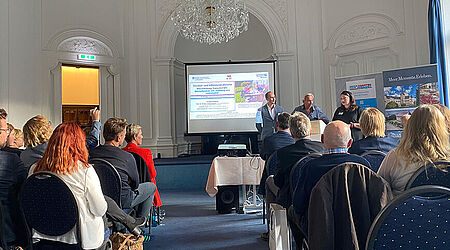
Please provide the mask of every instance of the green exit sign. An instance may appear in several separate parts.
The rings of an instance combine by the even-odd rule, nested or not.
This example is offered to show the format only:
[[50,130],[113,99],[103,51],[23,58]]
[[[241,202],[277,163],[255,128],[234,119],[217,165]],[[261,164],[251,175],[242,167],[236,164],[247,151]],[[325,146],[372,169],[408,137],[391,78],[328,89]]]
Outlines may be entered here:
[[95,55],[79,54],[78,53],[77,58],[80,60],[96,60],[96,56]]

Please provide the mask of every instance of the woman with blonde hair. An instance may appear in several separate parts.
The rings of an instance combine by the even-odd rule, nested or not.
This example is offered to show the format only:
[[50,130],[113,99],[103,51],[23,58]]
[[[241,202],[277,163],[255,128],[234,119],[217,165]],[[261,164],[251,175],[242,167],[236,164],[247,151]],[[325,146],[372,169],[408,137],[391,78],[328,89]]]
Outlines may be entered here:
[[43,116],[38,115],[26,121],[28,122],[23,126],[25,150],[21,155],[21,159],[27,169],[31,167],[32,164],[41,159],[44,153],[51,135],[52,135],[52,129],[51,122]]
[[422,166],[428,163],[444,160],[449,160],[450,156],[449,134],[447,128],[444,117],[438,109],[432,105],[420,105],[413,113],[410,118],[402,135],[399,146],[388,153],[386,157],[382,163],[378,172],[390,185],[394,195],[400,194],[404,189],[411,176]]
[[[142,132],[142,127],[136,124],[129,124],[126,129],[125,139],[127,143],[126,147],[123,148],[124,151],[136,153],[142,157],[147,165],[150,177],[150,181],[156,185],[156,169],[153,162],[152,153],[150,149],[137,147],[142,144],[143,135]],[[162,204],[159,193],[157,188],[156,188],[154,197],[153,201],[153,205],[159,208]]]
[[6,146],[0,150],[3,151],[13,153],[19,156],[20,158],[20,156],[23,151],[24,150],[20,148],[23,146],[23,132],[19,129],[12,127],[14,126],[8,123],[8,128],[10,132],[7,139]]
[[398,144],[398,140],[396,138],[385,136],[385,119],[384,114],[375,108],[368,108],[363,111],[359,120],[361,131],[365,138],[357,141],[352,144],[348,151],[350,153],[356,154],[360,155],[370,150],[377,150],[382,152],[386,154],[391,150],[395,148]]

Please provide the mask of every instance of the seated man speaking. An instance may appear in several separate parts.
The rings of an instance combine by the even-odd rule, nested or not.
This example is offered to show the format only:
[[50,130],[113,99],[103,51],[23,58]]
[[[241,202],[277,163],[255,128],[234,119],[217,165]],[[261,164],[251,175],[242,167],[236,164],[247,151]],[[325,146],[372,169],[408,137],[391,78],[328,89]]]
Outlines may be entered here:
[[99,158],[106,160],[114,166],[120,175],[122,185],[121,196],[122,209],[137,207],[136,212],[137,217],[148,217],[153,204],[153,198],[156,188],[155,184],[148,182],[139,184],[139,177],[136,163],[133,155],[121,149],[120,147],[123,143],[126,133],[126,126],[128,125],[125,119],[117,118],[109,118],[104,125],[103,136],[105,140],[105,143],[89,151],[90,159]]

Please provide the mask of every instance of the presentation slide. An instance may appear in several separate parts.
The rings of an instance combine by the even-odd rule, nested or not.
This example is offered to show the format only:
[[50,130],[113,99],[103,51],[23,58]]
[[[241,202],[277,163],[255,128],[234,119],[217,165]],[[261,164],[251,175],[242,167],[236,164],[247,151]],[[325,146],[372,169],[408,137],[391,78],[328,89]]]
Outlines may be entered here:
[[[264,104],[265,100],[264,96],[266,92],[273,89],[273,62],[268,63],[226,64],[208,64],[198,67],[202,65],[187,65],[187,81],[188,133],[222,133],[245,132],[256,132],[255,119],[258,108]],[[194,69],[189,66],[196,66]]]

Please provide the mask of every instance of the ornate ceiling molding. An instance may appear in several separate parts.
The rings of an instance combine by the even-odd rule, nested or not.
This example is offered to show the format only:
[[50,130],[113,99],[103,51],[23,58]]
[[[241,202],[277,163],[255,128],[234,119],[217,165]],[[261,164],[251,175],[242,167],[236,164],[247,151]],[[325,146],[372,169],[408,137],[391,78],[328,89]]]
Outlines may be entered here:
[[264,0],[275,12],[282,22],[287,30],[288,28],[288,21],[287,0]]
[[332,34],[326,44],[324,42],[324,50],[329,49],[336,49],[347,48],[349,44],[353,46],[357,44],[375,41],[375,40],[386,43],[403,34],[397,22],[388,16],[377,13],[370,13],[357,16],[349,19],[337,28]]
[[174,10],[181,2],[183,0],[160,0],[156,3],[158,4],[159,22],[158,26],[158,30],[162,30],[163,27],[170,15]]
[[384,25],[380,23],[374,22],[366,22],[364,23],[359,23],[353,26],[348,30],[338,36],[335,43],[335,48],[341,47],[343,46],[361,42],[366,41],[387,37],[390,35],[389,28]]
[[106,45],[99,41],[95,39],[86,37],[72,37],[65,40],[60,43],[57,48],[58,51],[73,52],[80,53],[84,53],[98,55],[113,56],[112,51]]

